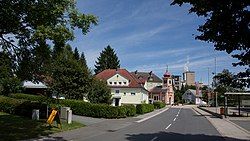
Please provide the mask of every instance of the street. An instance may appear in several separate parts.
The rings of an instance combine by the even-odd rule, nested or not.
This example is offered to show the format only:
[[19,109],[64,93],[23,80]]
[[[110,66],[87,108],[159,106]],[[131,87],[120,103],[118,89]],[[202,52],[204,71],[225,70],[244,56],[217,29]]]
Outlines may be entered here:
[[[177,107],[173,107],[168,110],[154,117],[142,122],[133,124],[117,131],[110,131],[110,132],[85,139],[85,140],[90,141],[99,140],[106,141],[115,140],[119,141],[123,140],[130,141],[152,141],[169,140],[173,140],[177,141],[182,140],[195,140],[212,141],[210,140],[216,141],[225,140],[218,132],[210,123],[204,116],[197,115],[192,109],[188,108]],[[80,140],[82,139],[77,139]]]

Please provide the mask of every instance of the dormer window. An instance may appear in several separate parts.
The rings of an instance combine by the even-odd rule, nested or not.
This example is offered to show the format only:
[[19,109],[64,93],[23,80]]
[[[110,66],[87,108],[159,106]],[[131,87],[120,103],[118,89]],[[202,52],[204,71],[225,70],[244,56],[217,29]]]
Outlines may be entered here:
[[117,82],[114,82],[114,85],[117,85]]
[[112,85],[112,82],[109,82],[110,85]]
[[124,85],[126,85],[126,82],[123,82]]
[[121,83],[123,82],[119,82],[119,85],[123,84]]

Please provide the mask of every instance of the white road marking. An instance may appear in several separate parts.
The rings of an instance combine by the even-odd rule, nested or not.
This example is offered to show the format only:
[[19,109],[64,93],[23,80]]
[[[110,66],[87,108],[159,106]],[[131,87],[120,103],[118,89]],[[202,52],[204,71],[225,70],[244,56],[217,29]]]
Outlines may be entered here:
[[169,124],[165,129],[167,130],[172,124]]
[[153,141],[157,139],[159,137],[154,137],[154,138],[149,141]]
[[162,113],[168,110],[170,108],[167,108],[155,114],[150,116],[137,121],[135,122],[139,123],[149,119]]
[[179,114],[177,114],[176,116],[177,118]]
[[175,117],[173,121],[177,120],[176,119]]

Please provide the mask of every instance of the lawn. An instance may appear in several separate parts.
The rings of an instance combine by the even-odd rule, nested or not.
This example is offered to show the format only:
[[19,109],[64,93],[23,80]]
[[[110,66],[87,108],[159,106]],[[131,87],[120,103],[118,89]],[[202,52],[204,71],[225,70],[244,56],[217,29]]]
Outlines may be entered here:
[[46,124],[46,120],[42,120],[36,121],[26,118],[18,116],[12,115],[6,113],[0,112],[0,139],[3,140],[21,140],[33,138],[36,138],[40,136],[43,136],[58,132],[65,131],[82,127],[84,126],[83,124],[75,122],[72,122],[72,124],[68,124],[64,121],[62,121],[62,129],[58,129],[57,127],[50,127]]

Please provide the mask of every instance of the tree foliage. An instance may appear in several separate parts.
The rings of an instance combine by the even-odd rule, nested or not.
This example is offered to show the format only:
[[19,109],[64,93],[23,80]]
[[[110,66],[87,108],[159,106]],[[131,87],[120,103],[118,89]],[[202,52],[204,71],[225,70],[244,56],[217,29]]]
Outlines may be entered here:
[[17,73],[21,80],[34,80],[38,76],[45,75],[41,73],[46,73],[44,66],[47,66],[50,56],[50,46],[54,49],[52,54],[53,58],[56,58],[56,54],[60,54],[67,42],[74,39],[74,31],[76,28],[81,29],[83,34],[89,32],[90,27],[97,24],[97,19],[94,15],[81,13],[77,10],[75,1],[71,0],[46,0],[48,1],[40,0],[4,0],[6,1],[1,1],[0,6],[1,7],[0,14],[1,23],[0,26],[0,48],[9,51],[10,54],[16,56],[14,58],[18,66],[18,70]]
[[250,10],[249,12],[250,1],[246,0],[222,0],[218,1],[214,0],[174,0],[172,5],[178,4],[180,6],[185,3],[191,4],[191,8],[189,10],[190,13],[195,13],[199,16],[205,17],[206,22],[197,29],[201,34],[195,37],[196,39],[213,43],[215,50],[224,51],[232,55],[232,57],[236,58],[240,61],[232,64],[235,66],[239,65],[246,66],[246,71],[238,74],[243,82],[249,87],[250,83],[250,40]]
[[71,99],[82,99],[87,96],[86,95],[90,86],[91,81],[87,68],[84,68],[81,63],[77,60],[76,60],[73,52],[70,46],[65,46],[65,47],[62,53],[58,55],[56,59],[53,61],[52,74],[52,87],[51,85],[52,90],[58,94],[66,95],[65,96],[66,98]]
[[111,91],[109,87],[108,87],[106,83],[101,80],[93,78],[91,88],[88,94],[88,100],[93,103],[111,103],[110,98],[111,100]]
[[95,70],[94,70],[96,74],[97,74],[106,69],[113,69],[120,68],[120,62],[113,48],[112,49],[110,45],[108,45],[100,54],[100,55],[97,59],[95,67]]

